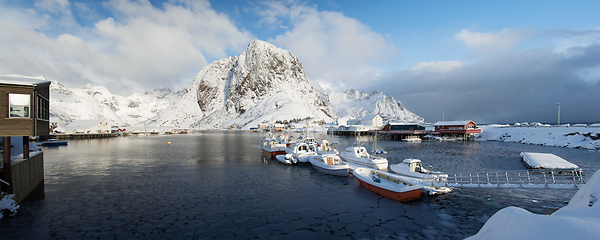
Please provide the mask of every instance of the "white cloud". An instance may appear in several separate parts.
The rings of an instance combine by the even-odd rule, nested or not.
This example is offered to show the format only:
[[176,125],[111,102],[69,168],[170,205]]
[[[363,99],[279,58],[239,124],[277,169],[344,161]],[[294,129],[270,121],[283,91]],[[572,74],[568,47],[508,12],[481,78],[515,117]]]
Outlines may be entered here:
[[477,32],[472,32],[467,29],[462,29],[459,33],[454,36],[457,40],[463,41],[466,45],[466,46],[474,49],[479,52],[485,53],[494,52],[498,52],[510,49],[511,48],[520,41],[529,37],[532,35],[529,30],[523,29],[508,29],[506,28],[498,32],[487,32],[483,33]]
[[466,65],[465,64],[459,61],[440,61],[436,62],[433,61],[429,62],[422,62],[417,64],[411,68],[409,70],[415,73],[419,74],[423,72],[433,72],[444,73],[456,70],[457,69],[461,68]]
[[[122,94],[129,94],[135,91],[162,86],[180,89],[187,85],[195,73],[208,63],[206,57],[217,58],[227,57],[230,51],[242,52],[253,37],[251,33],[237,28],[227,16],[214,11],[207,1],[193,1],[170,4],[166,2],[162,9],[154,7],[147,1],[130,1],[126,0],[110,1],[104,5],[115,15],[96,22],[91,27],[73,26],[68,25],[74,23],[71,11],[81,10],[81,6],[63,1],[37,1],[33,9],[11,9],[0,6],[0,13],[5,13],[0,19],[0,53],[0,74],[42,75],[49,79],[54,79],[73,87],[78,87],[90,82],[95,84],[107,86],[111,91]],[[56,22],[61,26],[49,28]],[[90,9],[83,8],[86,12]]]
[[278,46],[288,50],[298,57],[302,63],[308,77],[319,82],[325,88],[329,90],[344,90],[345,84],[358,88],[376,79],[376,74],[381,71],[383,65],[395,58],[396,49],[393,43],[380,34],[372,31],[370,27],[352,18],[346,17],[342,13],[325,11],[318,11],[315,6],[294,5],[289,7],[288,20],[290,24],[289,30],[269,41]]
[[69,13],[70,15],[70,8],[69,10],[70,2],[67,0],[37,0],[39,1],[35,1],[34,6],[39,9],[46,11],[55,13],[59,12],[64,13]]
[[287,5],[291,4],[294,2],[272,1],[264,1],[259,3],[260,4],[252,9],[256,12],[256,14],[260,16],[260,20],[257,22],[261,26],[267,26],[271,28],[288,28],[283,23],[283,18],[287,18],[290,13],[290,9]]

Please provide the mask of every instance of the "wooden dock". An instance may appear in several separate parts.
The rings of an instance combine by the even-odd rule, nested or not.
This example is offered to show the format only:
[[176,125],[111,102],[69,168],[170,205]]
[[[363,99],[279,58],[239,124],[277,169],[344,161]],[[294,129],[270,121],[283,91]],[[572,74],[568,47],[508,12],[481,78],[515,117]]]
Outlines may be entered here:
[[51,139],[53,137],[59,139],[87,139],[109,138],[113,137],[117,137],[119,135],[116,133],[78,133],[74,134],[52,134],[50,135]]

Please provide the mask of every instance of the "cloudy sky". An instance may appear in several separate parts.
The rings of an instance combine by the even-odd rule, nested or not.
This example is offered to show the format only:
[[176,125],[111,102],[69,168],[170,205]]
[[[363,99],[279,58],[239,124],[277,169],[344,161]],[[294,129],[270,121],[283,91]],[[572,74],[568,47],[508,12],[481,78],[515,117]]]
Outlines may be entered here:
[[344,91],[352,88],[368,92],[380,91],[393,96],[406,107],[428,121],[472,119],[480,123],[544,122],[556,124],[558,116],[557,102],[561,102],[561,123],[600,122],[600,1],[346,1],[179,1],[115,0],[103,1],[49,0],[28,1],[0,0],[0,75],[19,74],[57,80],[68,87],[78,88],[88,84],[105,86],[114,93],[124,95],[160,87],[182,90],[202,68],[213,61],[242,53],[252,39],[264,40],[290,51],[300,59],[309,78],[317,82],[328,91]]

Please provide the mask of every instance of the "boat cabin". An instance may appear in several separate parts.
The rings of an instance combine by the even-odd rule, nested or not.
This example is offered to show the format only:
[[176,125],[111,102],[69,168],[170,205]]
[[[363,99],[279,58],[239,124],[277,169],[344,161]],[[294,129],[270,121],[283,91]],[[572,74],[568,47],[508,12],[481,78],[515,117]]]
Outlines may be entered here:
[[[291,153],[310,152],[315,150],[312,147],[305,143],[295,143],[291,146],[287,148],[289,149],[285,151],[289,154]],[[290,149],[291,151],[291,152],[289,151]]]
[[405,159],[404,158],[403,163],[409,166],[411,172],[422,173],[427,172],[425,168],[424,170],[421,161],[422,160],[416,159]]
[[369,157],[369,155],[367,151],[364,147],[348,147],[346,150],[346,152],[353,153],[357,157]]

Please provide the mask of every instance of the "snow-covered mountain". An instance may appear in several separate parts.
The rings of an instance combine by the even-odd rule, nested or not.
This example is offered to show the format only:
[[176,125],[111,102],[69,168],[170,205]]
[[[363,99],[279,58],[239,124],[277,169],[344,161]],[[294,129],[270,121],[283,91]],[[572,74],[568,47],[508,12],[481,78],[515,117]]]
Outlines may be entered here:
[[270,124],[278,120],[286,120],[310,118],[318,120],[322,119],[329,122],[336,118],[347,116],[354,118],[372,114],[380,114],[385,120],[416,122],[424,120],[407,110],[392,97],[379,92],[368,94],[354,90],[329,95],[315,82],[311,82],[306,76],[299,60],[291,53],[266,42],[255,40],[249,44],[248,49],[239,56],[234,56],[216,61],[202,69],[184,90],[177,92],[162,88],[125,97],[112,94],[104,87],[93,87],[89,85],[79,89],[66,88],[56,81],[51,84],[51,115],[55,120],[68,123],[78,119],[106,119],[112,121],[113,125],[126,126],[145,125],[166,128],[219,129],[232,126],[245,129],[256,126],[261,123]]
[[261,123],[271,124],[276,120],[287,120],[310,117],[320,119],[331,119],[335,117],[335,113],[324,91],[318,85],[314,86],[310,84],[298,59],[289,52],[266,42],[254,39],[249,45],[247,50],[238,57],[234,56],[214,62],[201,70],[186,89],[180,99],[171,107],[160,113],[150,121],[150,125],[185,127],[200,129],[217,129],[232,126],[243,128],[254,127]]
[[423,118],[407,110],[400,102],[395,100],[392,96],[388,96],[381,92],[375,91],[369,94],[368,93],[352,89],[342,93],[334,92],[329,94],[329,98],[335,109],[338,116],[342,119],[348,119],[364,117],[365,116],[378,114],[383,118],[384,122],[424,122]]
[[57,81],[52,81],[50,88],[50,110],[51,120],[64,123],[69,123],[75,120],[86,119],[105,119],[111,121],[112,125],[125,126],[141,124],[148,119],[162,111],[173,103],[177,95],[168,89],[160,88],[142,93],[136,93],[130,96],[126,97],[115,95],[110,92],[104,87],[87,85],[82,88],[76,89],[71,89],[65,87]]

